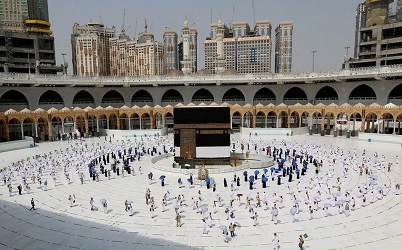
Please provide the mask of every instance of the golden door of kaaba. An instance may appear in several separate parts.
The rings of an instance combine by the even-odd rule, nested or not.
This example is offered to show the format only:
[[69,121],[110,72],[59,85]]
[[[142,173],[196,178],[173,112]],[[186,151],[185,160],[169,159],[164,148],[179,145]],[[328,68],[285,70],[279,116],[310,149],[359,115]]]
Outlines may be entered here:
[[192,159],[196,158],[196,129],[181,129],[180,132],[180,157],[184,159]]

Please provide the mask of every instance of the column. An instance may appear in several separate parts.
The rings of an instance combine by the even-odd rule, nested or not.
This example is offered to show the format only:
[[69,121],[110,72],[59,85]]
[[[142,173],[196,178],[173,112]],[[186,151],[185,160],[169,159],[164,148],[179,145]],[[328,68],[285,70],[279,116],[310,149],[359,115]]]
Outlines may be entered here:
[[[377,119],[378,126],[377,127],[377,134],[381,133],[380,132],[380,121],[381,120]],[[373,129],[375,127],[374,120],[373,122]]]
[[100,133],[99,132],[99,120],[100,119],[96,118],[96,123],[97,127],[96,132]]
[[348,119],[347,132],[350,132],[350,126],[351,120],[349,117]]
[[76,120],[75,118],[73,123],[74,125],[74,129],[73,133],[75,133],[77,129],[77,120],[76,122],[77,118],[76,117]]
[[394,124],[393,129],[393,133],[395,136],[396,130],[396,120],[395,118],[393,122],[394,122],[393,126]]
[[35,135],[34,133],[36,139],[38,136],[38,123],[39,122],[35,121],[35,126],[34,124],[35,128]]
[[87,118],[84,119],[85,125],[85,133],[89,134],[89,122]]
[[48,125],[48,133],[49,141],[53,141],[53,136],[52,127],[52,123],[50,119],[49,118]]
[[107,129],[109,129],[109,118],[107,118]]
[[128,122],[128,128],[129,126],[128,130],[131,130],[131,118],[129,115]]
[[263,127],[267,128],[267,124],[268,116],[265,116],[265,126]]
[[299,128],[303,127],[302,126],[302,117],[300,114],[299,119]]
[[240,127],[243,127],[243,117],[245,116],[241,116],[241,123]]
[[232,130],[232,116],[230,116],[230,127]]
[[287,128],[291,128],[291,117],[292,116],[288,115],[287,120]]
[[10,141],[9,129],[9,125],[8,122],[5,121],[4,134],[5,132],[6,141]]
[[139,123],[140,127],[139,129],[141,130],[142,128],[142,117],[140,115],[139,119],[140,125]]
[[24,139],[25,138],[24,135],[23,123],[20,124],[21,128],[21,139]]
[[279,128],[279,115],[277,115],[276,128]]
[[310,116],[310,119],[308,121],[309,127],[309,131],[312,132],[313,122],[314,121],[313,116]]
[[65,134],[64,127],[64,120],[62,120],[62,134]]

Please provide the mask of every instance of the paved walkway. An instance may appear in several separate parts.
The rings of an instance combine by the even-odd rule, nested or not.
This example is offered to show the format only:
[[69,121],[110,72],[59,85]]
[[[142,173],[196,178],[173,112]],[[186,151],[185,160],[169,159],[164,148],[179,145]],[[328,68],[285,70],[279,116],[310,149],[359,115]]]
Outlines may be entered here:
[[[399,249],[402,244],[402,211],[401,196],[395,195],[394,182],[402,183],[402,168],[395,165],[395,155],[402,155],[401,147],[390,144],[373,144],[352,139],[314,136],[294,136],[281,139],[320,144],[337,144],[346,151],[356,149],[360,156],[364,148],[369,158],[375,152],[386,155],[386,162],[394,162],[391,173],[378,171],[379,176],[378,183],[392,186],[391,191],[382,199],[363,207],[361,199],[356,197],[356,210],[351,212],[351,216],[347,217],[333,207],[329,208],[330,217],[324,217],[322,210],[313,212],[313,220],[307,220],[308,205],[301,202],[300,213],[296,215],[296,222],[292,223],[289,211],[292,203],[286,194],[287,177],[280,187],[269,180],[267,189],[263,189],[257,180],[251,193],[252,197],[265,191],[268,195],[269,207],[272,207],[271,194],[276,191],[285,197],[284,208],[279,209],[279,222],[276,226],[271,220],[271,209],[255,208],[258,215],[258,224],[254,227],[244,203],[239,208],[234,201],[234,214],[241,227],[236,229],[236,237],[225,244],[219,225],[229,225],[222,206],[215,214],[212,207],[216,194],[202,186],[178,188],[177,178],[185,180],[189,177],[179,173],[165,172],[152,168],[151,157],[143,157],[140,162],[133,162],[137,175],[114,176],[109,180],[101,177],[99,182],[91,181],[87,175],[83,186],[76,178],[68,185],[58,183],[55,187],[50,180],[48,191],[43,191],[32,184],[30,194],[14,192],[10,198],[7,189],[1,182],[0,191],[0,249],[218,249],[222,248],[235,249],[273,249],[272,241],[274,232],[278,233],[281,249],[297,249],[298,235],[307,234],[305,249]],[[71,146],[66,142],[40,143],[38,148],[14,151],[0,154],[1,167],[27,157]],[[175,211],[171,200],[166,211],[162,212],[161,204],[163,195],[168,189],[173,197],[183,194],[188,207],[184,206],[182,217],[182,227],[175,227]],[[202,216],[193,210],[191,198],[197,199],[199,189],[203,196],[202,204],[208,205],[208,212],[212,212],[213,227],[208,229],[208,234],[202,234],[203,230]],[[228,198],[231,192],[229,187],[223,188],[223,178],[231,180],[234,173],[219,173],[212,176],[217,181],[217,190],[224,199],[224,205],[228,205]],[[361,176],[353,171],[341,185],[342,190],[350,189],[354,190],[367,181],[365,175]],[[155,197],[156,204],[155,217],[150,216],[149,206],[145,204],[145,190],[148,186],[151,190],[151,195]],[[104,214],[102,210],[91,212],[89,202],[92,196],[95,201],[95,205],[101,209],[100,199],[104,198],[108,200],[108,213]],[[125,199],[132,200],[135,213],[131,218],[125,211],[124,204]],[[236,173],[242,178],[241,185],[234,193],[250,194],[241,172]],[[308,185],[309,178],[315,175],[312,169],[301,180],[303,187]],[[75,205],[71,208],[67,199],[70,194],[75,194],[77,200]],[[29,211],[31,198],[35,198],[37,210]],[[156,178],[150,186],[147,175],[151,170]],[[158,177],[166,174],[165,186],[161,187]],[[338,175],[342,172],[341,165],[337,162],[335,170]],[[295,192],[298,199],[303,200],[303,193]],[[290,185],[296,190],[297,179]],[[264,137],[263,140],[271,141],[272,137]],[[138,166],[142,166],[142,175],[138,171]]]

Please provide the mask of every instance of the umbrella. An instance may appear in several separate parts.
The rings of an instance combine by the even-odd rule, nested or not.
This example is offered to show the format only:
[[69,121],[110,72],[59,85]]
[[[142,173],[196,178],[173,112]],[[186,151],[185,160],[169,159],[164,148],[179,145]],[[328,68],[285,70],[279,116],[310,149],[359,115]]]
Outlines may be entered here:
[[182,183],[182,182],[181,178],[178,178],[178,183]]
[[239,193],[236,195],[239,197],[243,196],[243,194]]
[[265,168],[263,170],[265,175],[268,171],[268,170],[269,169]]
[[258,175],[260,173],[259,170],[255,170],[254,173],[256,175]]
[[253,183],[254,181],[254,176],[250,176],[249,181],[249,182]]
[[295,172],[298,173],[301,171],[298,169],[297,168]]
[[322,199],[318,196],[314,196],[313,199],[317,201],[320,201]]
[[104,204],[108,201],[104,198],[100,200],[101,205],[102,204]]
[[228,228],[224,225],[222,225],[218,227],[220,229],[224,231],[228,230],[226,229]]
[[267,182],[268,180],[268,178],[267,177],[263,177],[262,180],[262,182]]
[[189,179],[191,178],[187,179],[187,182],[191,183],[191,179]]
[[270,169],[271,171],[275,171],[275,167],[271,167]]
[[279,213],[278,209],[274,209],[271,211],[272,215],[277,216]]
[[336,200],[336,205],[342,205],[347,201],[345,200],[338,200],[337,202]]
[[330,203],[324,203],[324,207],[327,207],[325,208],[330,207],[333,205]]
[[295,215],[297,210],[296,207],[292,207],[290,210],[290,214],[293,215]]
[[205,177],[205,181],[208,185],[210,182],[210,178],[207,177],[206,179]]
[[243,176],[247,176],[248,175],[247,171],[244,171],[243,174]]
[[204,206],[200,207],[200,209],[204,214],[207,210],[208,212],[208,207],[207,206]]
[[234,222],[233,224],[238,227],[242,227],[241,226],[238,222]]
[[162,175],[162,177],[161,175],[159,179],[161,180],[165,179],[166,176]]

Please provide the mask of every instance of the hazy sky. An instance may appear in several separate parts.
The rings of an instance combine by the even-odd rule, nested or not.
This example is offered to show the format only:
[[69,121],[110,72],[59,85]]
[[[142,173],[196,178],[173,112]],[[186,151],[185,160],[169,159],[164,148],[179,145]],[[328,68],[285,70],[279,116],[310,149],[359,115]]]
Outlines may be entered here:
[[[203,43],[205,39],[210,34],[211,12],[212,8],[212,21],[216,23],[220,16],[227,25],[232,21],[247,21],[253,28],[254,24],[252,0],[127,0],[49,0],[49,14],[55,38],[55,42],[58,66],[64,62],[60,53],[67,53],[66,60],[70,64],[69,71],[71,73],[71,43],[70,38],[72,27],[74,23],[84,24],[90,22],[101,22],[101,17],[104,24],[109,27],[115,26],[119,34],[123,21],[123,10],[126,9],[125,28],[129,31],[125,32],[131,37],[135,36],[140,32],[144,31],[144,18],[148,19],[148,30],[154,34],[157,41],[163,42],[162,36],[166,26],[175,30],[179,36],[186,16],[198,31],[198,44],[199,69],[203,68],[204,63],[203,52],[204,48]],[[254,0],[256,20],[270,20],[272,25],[272,39],[274,40],[275,29],[280,21],[290,20],[294,21],[293,46],[293,72],[304,72],[312,70],[312,50],[316,50],[315,59],[315,69],[324,71],[340,69],[346,53],[345,47],[350,46],[349,55],[353,55],[355,15],[356,7],[362,0]]]

